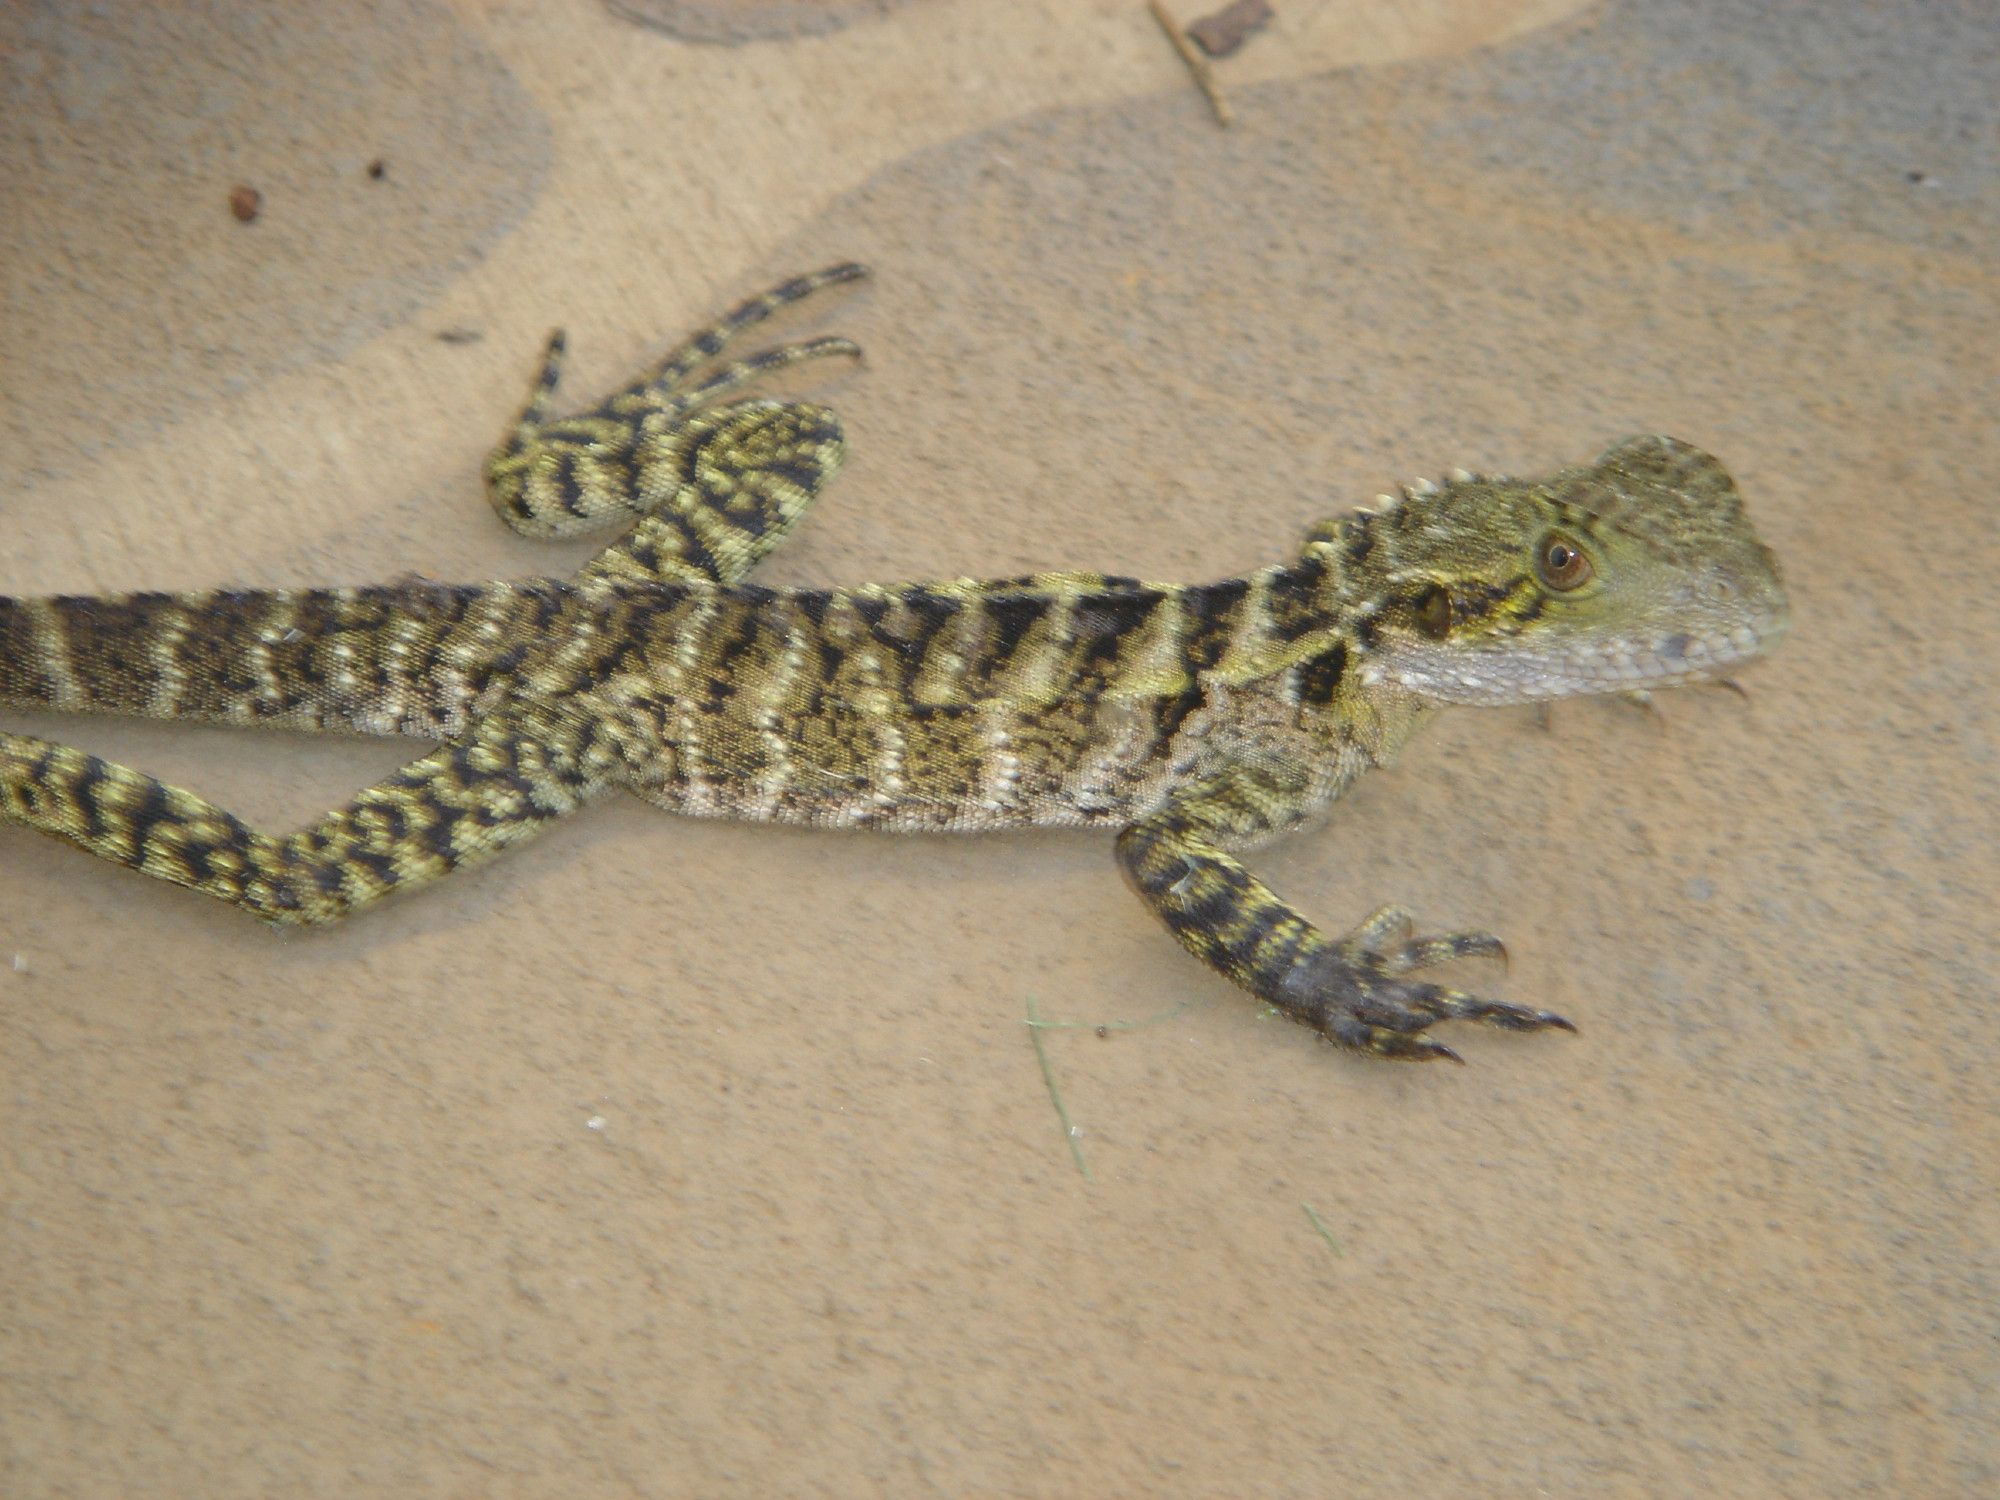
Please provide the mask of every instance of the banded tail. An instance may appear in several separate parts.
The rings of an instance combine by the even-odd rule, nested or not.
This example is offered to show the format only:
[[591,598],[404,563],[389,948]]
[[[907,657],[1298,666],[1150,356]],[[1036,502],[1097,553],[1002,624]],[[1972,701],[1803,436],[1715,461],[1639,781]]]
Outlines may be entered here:
[[415,579],[387,585],[338,589],[238,590],[0,599],[0,702],[10,706],[438,738],[458,734],[478,696],[541,640],[575,589],[552,580],[464,585]]

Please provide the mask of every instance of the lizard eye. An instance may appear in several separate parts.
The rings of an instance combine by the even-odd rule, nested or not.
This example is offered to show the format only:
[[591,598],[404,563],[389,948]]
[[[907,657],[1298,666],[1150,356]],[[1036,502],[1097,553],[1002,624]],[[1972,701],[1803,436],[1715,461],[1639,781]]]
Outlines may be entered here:
[[1449,591],[1441,585],[1431,585],[1416,599],[1415,618],[1419,628],[1433,639],[1442,640],[1449,634],[1453,623],[1452,601]]
[[1569,591],[1578,588],[1592,577],[1593,569],[1588,557],[1570,540],[1556,532],[1545,538],[1540,546],[1536,561],[1538,577],[1548,588],[1558,591]]

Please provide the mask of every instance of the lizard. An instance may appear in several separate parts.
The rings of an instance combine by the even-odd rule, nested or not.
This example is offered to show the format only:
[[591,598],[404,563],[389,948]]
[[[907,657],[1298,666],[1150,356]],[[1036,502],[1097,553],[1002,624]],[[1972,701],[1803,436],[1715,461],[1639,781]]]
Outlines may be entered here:
[[1444,705],[1506,705],[1669,686],[1723,674],[1776,642],[1789,618],[1777,566],[1721,462],[1687,442],[1644,435],[1533,480],[1456,470],[1317,523],[1289,557],[1238,577],[1190,585],[1079,571],[854,587],[762,587],[745,576],[793,527],[842,462],[845,437],[831,410],[743,393],[766,370],[859,349],[843,338],[808,339],[719,364],[734,339],[788,304],[867,273],[848,263],[792,280],[726,314],[585,415],[551,418],[564,345],[554,334],[526,405],[484,472],[492,505],[519,532],[552,538],[632,522],[574,576],[454,585],[418,578],[374,587],[0,598],[0,704],[418,737],[437,747],[299,832],[269,834],[186,790],[54,741],[0,731],[0,816],[146,874],[208,893],[281,927],[327,923],[486,859],[619,788],[681,814],[903,831],[1068,826],[1108,830],[1124,875],[1180,944],[1211,969],[1334,1043],[1390,1060],[1460,1059],[1429,1027],[1461,1018],[1517,1030],[1576,1029],[1557,1013],[1469,993],[1424,976],[1444,961],[1506,952],[1489,932],[1423,933],[1393,905],[1337,937],[1282,900],[1238,855],[1319,815]]

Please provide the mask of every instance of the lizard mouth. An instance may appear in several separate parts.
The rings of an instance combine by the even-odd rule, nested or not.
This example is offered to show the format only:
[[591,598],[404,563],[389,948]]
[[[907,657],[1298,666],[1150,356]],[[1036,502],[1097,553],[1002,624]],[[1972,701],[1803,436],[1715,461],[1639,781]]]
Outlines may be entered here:
[[1437,702],[1495,706],[1563,697],[1664,687],[1714,677],[1763,654],[1784,635],[1789,621],[1781,609],[1749,617],[1725,630],[1703,635],[1685,631],[1604,641],[1550,643],[1541,649],[1525,650],[1519,640],[1497,647],[1446,656],[1438,650],[1409,654],[1389,664],[1384,674],[1419,695]]
[[1652,640],[1618,641],[1571,658],[1568,674],[1576,685],[1570,691],[1610,691],[1654,685],[1661,686],[1712,676],[1763,654],[1785,634],[1789,622],[1783,614],[1776,613],[1741,623],[1725,633],[1703,636],[1678,631]]

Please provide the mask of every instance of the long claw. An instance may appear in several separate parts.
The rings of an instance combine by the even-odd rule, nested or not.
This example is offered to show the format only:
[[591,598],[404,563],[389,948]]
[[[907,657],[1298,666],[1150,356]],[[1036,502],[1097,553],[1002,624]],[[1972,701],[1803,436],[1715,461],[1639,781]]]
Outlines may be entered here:
[[1495,934],[1477,931],[1418,936],[1410,913],[1392,905],[1378,910],[1340,941],[1294,954],[1288,971],[1261,993],[1274,1009],[1308,1025],[1332,1042],[1390,1060],[1464,1062],[1452,1048],[1429,1038],[1426,1030],[1440,1021],[1474,1021],[1518,1032],[1552,1029],[1576,1033],[1576,1025],[1556,1013],[1489,998],[1416,977],[1416,971],[1464,957],[1492,957],[1510,963],[1508,948]]
[[1516,1031],[1531,1031],[1551,1028],[1575,1031],[1574,1025],[1555,1013],[1488,999],[1454,990],[1426,987],[1414,991],[1405,999],[1412,1009],[1438,1020],[1451,1019],[1477,1021]]
[[1433,1061],[1442,1060],[1464,1065],[1464,1059],[1451,1048],[1420,1033],[1409,1033],[1379,1026],[1371,1028],[1364,1045],[1367,1050],[1385,1059],[1399,1061]]
[[1564,1018],[1550,1012],[1529,1010],[1525,1008],[1495,1004],[1487,1008],[1467,1013],[1463,1018],[1481,1021],[1509,1030],[1520,1031],[1533,1031],[1545,1029],[1558,1029],[1576,1033],[1576,1027]]

